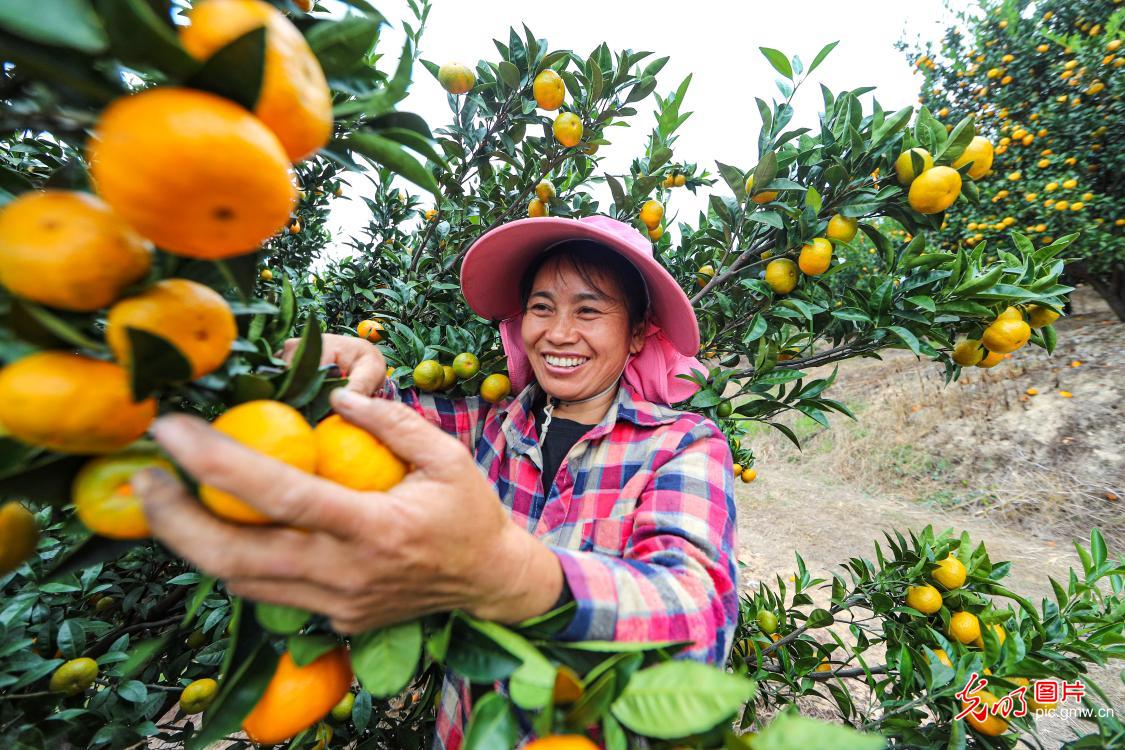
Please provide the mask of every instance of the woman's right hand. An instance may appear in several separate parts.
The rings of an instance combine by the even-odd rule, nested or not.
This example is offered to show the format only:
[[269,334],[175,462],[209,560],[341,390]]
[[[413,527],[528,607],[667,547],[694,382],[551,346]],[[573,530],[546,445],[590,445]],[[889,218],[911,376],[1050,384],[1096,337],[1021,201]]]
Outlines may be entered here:
[[[379,349],[373,344],[357,337],[334,334],[322,334],[321,365],[336,365],[348,380],[347,389],[371,397],[382,388],[386,373],[386,362]],[[287,364],[292,364],[292,359],[300,340],[296,338],[286,340],[281,355]]]

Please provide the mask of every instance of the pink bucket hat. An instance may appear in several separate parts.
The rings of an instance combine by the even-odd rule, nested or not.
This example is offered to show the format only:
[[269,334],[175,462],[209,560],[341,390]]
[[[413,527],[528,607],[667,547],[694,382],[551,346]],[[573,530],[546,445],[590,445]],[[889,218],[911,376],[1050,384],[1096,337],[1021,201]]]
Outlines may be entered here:
[[578,219],[547,217],[522,219],[502,225],[481,236],[467,252],[462,265],[460,277],[462,290],[468,304],[479,315],[497,323],[522,312],[518,286],[519,279],[535,258],[551,246],[561,241],[579,239],[596,241],[621,254],[637,268],[648,289],[652,321],[661,328],[677,351],[686,356],[693,356],[699,351],[700,337],[696,316],[689,299],[672,276],[655,258],[650,240],[628,224],[599,214]]

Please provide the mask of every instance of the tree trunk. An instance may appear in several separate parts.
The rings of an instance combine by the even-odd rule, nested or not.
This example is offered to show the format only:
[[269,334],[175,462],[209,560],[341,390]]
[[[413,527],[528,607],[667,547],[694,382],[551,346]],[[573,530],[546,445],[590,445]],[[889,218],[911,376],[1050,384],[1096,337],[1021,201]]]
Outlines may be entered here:
[[1090,284],[1106,302],[1121,322],[1125,322],[1125,267],[1117,265],[1106,271],[1100,273],[1091,272],[1084,261],[1075,261],[1067,265],[1066,271],[1076,279]]

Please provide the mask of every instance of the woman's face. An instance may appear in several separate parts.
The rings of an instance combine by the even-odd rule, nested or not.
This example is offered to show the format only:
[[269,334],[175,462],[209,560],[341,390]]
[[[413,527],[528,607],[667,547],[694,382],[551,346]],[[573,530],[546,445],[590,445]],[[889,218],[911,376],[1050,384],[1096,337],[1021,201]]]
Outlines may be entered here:
[[643,327],[630,332],[624,293],[613,279],[605,275],[590,274],[599,288],[589,286],[569,262],[548,261],[538,272],[531,287],[522,325],[523,342],[537,381],[548,394],[567,402],[592,396],[607,388],[622,373],[628,354],[639,352],[643,344]]

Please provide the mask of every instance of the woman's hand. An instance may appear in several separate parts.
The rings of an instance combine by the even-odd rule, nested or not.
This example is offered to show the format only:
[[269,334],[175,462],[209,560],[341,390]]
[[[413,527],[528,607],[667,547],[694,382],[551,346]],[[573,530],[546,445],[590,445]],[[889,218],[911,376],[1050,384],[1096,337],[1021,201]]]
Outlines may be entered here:
[[[357,337],[334,334],[322,334],[322,342],[321,365],[336,364],[344,377],[348,377],[347,389],[365,395],[373,395],[381,389],[386,375],[386,362],[380,350],[373,344]],[[297,337],[285,341],[281,355],[285,362],[290,364],[300,341]]]
[[512,623],[546,612],[562,592],[563,576],[558,559],[544,544],[511,521],[493,489],[462,444],[401,403],[365,397],[340,389],[331,396],[337,413],[376,436],[415,469],[389,492],[357,492],[263,456],[218,433],[202,420],[184,415],[167,416],[155,423],[155,437],[179,465],[199,481],[237,495],[284,526],[240,526],[211,515],[174,477],[155,469],[138,475],[135,485],[154,535],[203,571],[226,580],[232,593],[255,600],[299,607],[327,615],[338,633],[355,633],[432,613],[461,609],[478,617]]

